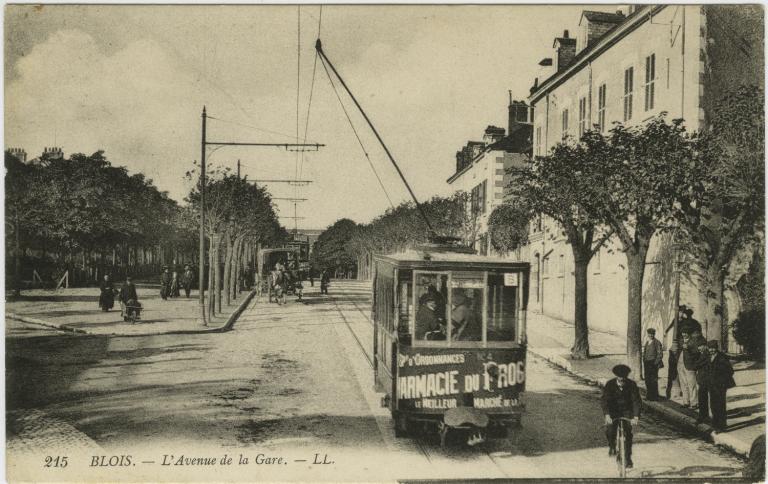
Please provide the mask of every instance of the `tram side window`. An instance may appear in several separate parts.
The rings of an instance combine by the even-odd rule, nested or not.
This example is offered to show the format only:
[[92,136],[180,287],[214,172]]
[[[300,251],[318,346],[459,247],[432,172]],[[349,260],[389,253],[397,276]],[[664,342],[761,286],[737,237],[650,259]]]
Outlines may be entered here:
[[416,273],[415,298],[418,307],[415,319],[415,340],[446,340],[446,307],[448,274],[430,273]]
[[515,341],[517,322],[517,303],[518,285],[520,281],[520,274],[507,274],[506,280],[504,274],[488,274],[488,312],[487,341]]
[[451,282],[451,301],[452,339],[460,341],[482,341],[482,316],[484,292],[484,276],[482,272],[453,272]]
[[401,280],[398,285],[398,333],[406,334],[410,334],[412,329],[411,327],[412,321],[411,316],[413,312],[412,301],[412,285],[410,280],[405,281]]

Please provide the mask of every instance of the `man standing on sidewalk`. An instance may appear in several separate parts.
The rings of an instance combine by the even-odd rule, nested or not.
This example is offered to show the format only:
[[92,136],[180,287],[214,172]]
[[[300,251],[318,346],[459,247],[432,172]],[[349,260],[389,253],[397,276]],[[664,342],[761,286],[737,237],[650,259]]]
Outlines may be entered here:
[[698,404],[698,389],[696,373],[700,353],[698,352],[697,343],[689,332],[683,332],[682,358],[679,358],[678,365],[678,376],[683,394],[683,406],[696,408]]
[[703,374],[699,379],[702,388],[699,393],[700,397],[699,418],[696,422],[703,422],[709,415],[709,407],[711,407],[712,415],[712,427],[719,432],[724,431],[727,425],[726,398],[727,389],[735,387],[733,376],[734,371],[726,355],[719,351],[719,344],[717,340],[712,340],[707,343],[708,354],[700,360],[700,367],[699,371]]
[[660,341],[655,338],[655,328],[648,328],[647,331],[648,338],[644,346],[643,355],[643,365],[647,395],[647,400],[656,402],[659,398],[658,387],[658,371],[663,365],[663,349]]

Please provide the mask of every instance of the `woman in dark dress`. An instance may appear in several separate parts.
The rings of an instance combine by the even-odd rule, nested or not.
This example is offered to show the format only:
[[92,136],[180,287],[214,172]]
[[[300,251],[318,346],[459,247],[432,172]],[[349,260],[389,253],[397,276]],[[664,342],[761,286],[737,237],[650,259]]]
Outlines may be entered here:
[[99,306],[101,310],[106,312],[113,308],[114,304],[115,290],[114,285],[110,279],[108,275],[105,274],[103,279],[100,284],[100,289]]

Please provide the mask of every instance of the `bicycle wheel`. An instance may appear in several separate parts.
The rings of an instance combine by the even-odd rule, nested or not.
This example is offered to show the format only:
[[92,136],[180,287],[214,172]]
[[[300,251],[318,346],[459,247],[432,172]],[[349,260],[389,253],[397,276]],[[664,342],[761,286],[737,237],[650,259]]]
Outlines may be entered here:
[[617,433],[617,462],[619,474],[619,477],[623,478],[626,477],[626,450],[624,430],[623,426],[624,422],[620,421],[618,426]]

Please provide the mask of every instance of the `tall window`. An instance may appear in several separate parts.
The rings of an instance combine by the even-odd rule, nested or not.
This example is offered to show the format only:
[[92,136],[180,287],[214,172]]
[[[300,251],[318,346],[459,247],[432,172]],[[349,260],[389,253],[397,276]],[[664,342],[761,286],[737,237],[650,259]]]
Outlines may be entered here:
[[645,112],[654,109],[654,89],[656,76],[655,67],[655,54],[651,54],[650,56],[646,57],[645,62]]
[[586,118],[587,110],[586,96],[579,99],[578,127],[579,131],[579,137],[587,130],[587,122]]
[[624,84],[623,107],[623,120],[628,121],[632,118],[633,90],[633,67],[630,67],[625,70],[624,77]]
[[565,108],[562,112],[562,139],[565,139],[568,135],[568,124],[569,110]]
[[541,143],[542,145],[541,134],[541,128],[540,126],[536,128],[536,153],[539,157],[541,154],[542,149]]
[[475,217],[481,214],[485,213],[487,180],[485,180],[480,184],[476,186],[472,189],[471,196],[471,216]]
[[606,84],[604,83],[599,86],[598,91],[598,125],[600,132],[604,131],[606,127]]

